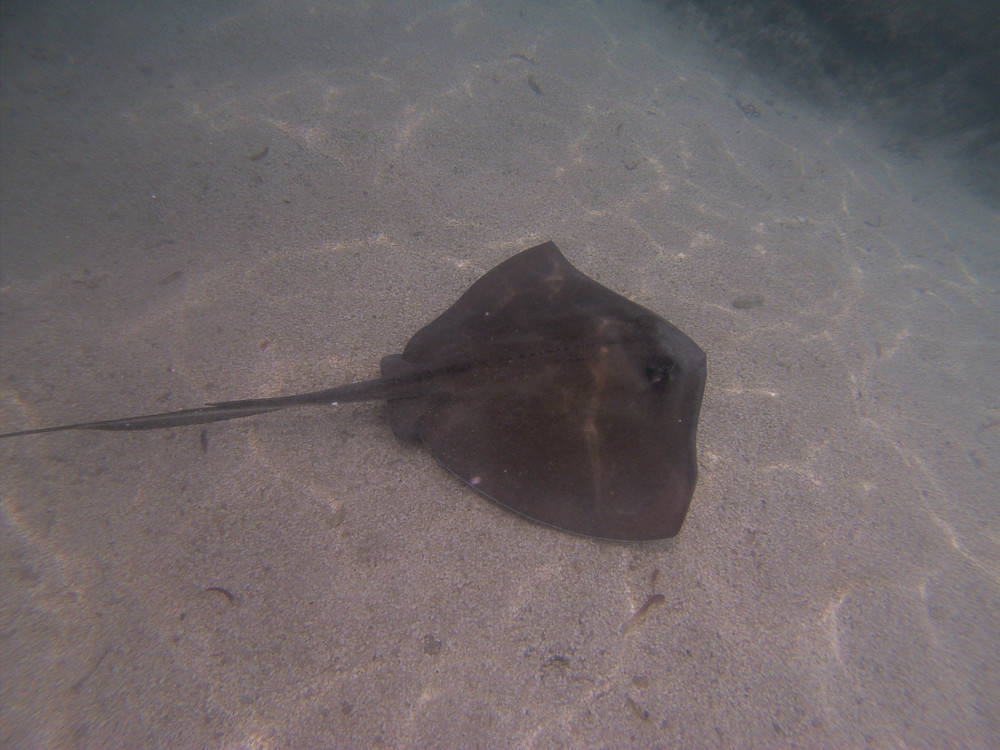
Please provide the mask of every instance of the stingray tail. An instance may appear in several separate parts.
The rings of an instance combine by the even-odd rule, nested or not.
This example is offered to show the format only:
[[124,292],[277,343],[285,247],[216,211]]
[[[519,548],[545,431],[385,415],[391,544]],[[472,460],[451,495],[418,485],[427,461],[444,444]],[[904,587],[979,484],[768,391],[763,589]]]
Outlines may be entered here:
[[419,385],[420,378],[380,378],[374,380],[350,384],[315,392],[270,398],[238,400],[214,403],[202,407],[169,412],[108,420],[87,422],[23,430],[0,434],[0,439],[18,436],[74,430],[126,431],[156,429],[203,424],[252,416],[288,408],[315,405],[332,405],[338,403],[412,397],[423,391]]

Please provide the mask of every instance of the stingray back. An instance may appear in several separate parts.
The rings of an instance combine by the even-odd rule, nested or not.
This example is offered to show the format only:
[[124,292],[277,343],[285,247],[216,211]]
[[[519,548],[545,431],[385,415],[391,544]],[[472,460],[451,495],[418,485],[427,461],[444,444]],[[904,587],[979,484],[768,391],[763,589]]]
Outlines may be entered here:
[[688,337],[654,313],[612,292],[575,269],[550,242],[520,253],[480,278],[452,307],[410,339],[402,354],[383,360],[383,373],[389,376],[428,372],[428,386],[424,396],[389,401],[392,429],[403,439],[421,439],[444,466],[491,499],[524,516],[574,533],[610,539],[637,540],[674,536],[684,520],[697,479],[696,429],[706,372],[704,353]]

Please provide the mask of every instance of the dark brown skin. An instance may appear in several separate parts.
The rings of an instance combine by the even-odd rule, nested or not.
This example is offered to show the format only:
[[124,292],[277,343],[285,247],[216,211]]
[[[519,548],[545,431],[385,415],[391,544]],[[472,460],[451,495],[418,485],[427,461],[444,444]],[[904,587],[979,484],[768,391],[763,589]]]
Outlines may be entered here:
[[520,252],[480,278],[450,308],[412,337],[401,354],[384,358],[381,378],[304,394],[223,402],[181,411],[7,432],[1,438],[74,430],[142,430],[205,424],[294,407],[371,400],[388,400],[392,429],[401,440],[421,440],[443,465],[476,490],[526,518],[577,534],[629,542],[674,537],[685,519],[697,478],[696,430],[706,376],[706,356],[694,342],[664,319],[593,281],[572,266],[552,242]]

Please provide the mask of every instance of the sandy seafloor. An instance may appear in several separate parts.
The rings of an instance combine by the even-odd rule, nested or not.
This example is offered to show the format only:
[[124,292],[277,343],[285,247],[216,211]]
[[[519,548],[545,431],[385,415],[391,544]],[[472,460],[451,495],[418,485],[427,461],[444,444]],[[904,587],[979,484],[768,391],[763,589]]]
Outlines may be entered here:
[[[2,442],[0,745],[6,748],[626,747],[998,747],[1000,731],[1000,277],[998,216],[931,145],[907,149],[853,108],[812,107],[771,87],[697,26],[650,3],[467,2],[49,3],[4,8],[2,132],[2,429],[192,407],[208,401],[310,390],[375,375],[378,361],[453,302],[477,277],[522,248],[552,238],[579,269],[676,323],[707,351],[710,371],[700,430],[700,481],[686,525],[674,540],[643,544],[604,543],[537,526],[496,507],[443,470],[425,450],[395,441],[382,403],[289,412],[208,427],[206,451],[198,427],[137,434],[65,433]],[[626,634],[622,627],[655,589],[666,601]]]

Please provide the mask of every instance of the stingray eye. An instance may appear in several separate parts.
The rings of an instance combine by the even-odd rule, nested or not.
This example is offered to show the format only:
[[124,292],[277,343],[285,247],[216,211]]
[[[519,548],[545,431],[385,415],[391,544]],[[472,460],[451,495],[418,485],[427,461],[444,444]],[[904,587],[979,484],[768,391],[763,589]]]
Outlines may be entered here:
[[670,357],[661,357],[648,363],[645,372],[647,380],[651,386],[656,387],[665,385],[670,379],[671,374],[675,367],[675,363]]

